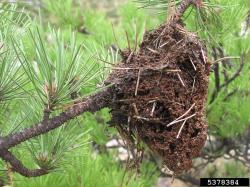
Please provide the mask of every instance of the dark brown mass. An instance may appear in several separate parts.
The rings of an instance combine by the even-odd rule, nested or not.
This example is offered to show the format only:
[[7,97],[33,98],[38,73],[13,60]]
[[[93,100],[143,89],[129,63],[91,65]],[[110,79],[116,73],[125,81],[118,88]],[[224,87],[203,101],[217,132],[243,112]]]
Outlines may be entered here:
[[205,107],[208,85],[208,78],[210,66],[208,62],[205,47],[195,34],[187,31],[179,24],[172,25],[164,24],[158,28],[149,32],[145,33],[144,37],[138,52],[133,52],[128,49],[122,52],[123,61],[116,66],[106,82],[114,84],[113,91],[113,100],[111,108],[112,119],[111,122],[118,130],[121,135],[126,139],[128,144],[134,144],[139,141],[143,141],[154,152],[160,155],[166,166],[177,174],[192,167],[192,158],[197,157],[205,143],[207,135],[207,126],[205,116]]

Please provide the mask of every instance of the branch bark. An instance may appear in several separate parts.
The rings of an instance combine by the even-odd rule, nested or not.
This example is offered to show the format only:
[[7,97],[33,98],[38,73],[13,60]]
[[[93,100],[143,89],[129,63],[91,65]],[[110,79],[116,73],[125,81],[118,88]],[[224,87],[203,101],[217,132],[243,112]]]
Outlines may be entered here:
[[0,151],[4,150],[8,150],[8,149],[17,145],[31,138],[41,135],[61,126],[62,125],[66,122],[80,115],[85,112],[95,112],[101,109],[101,108],[108,107],[108,106],[110,102],[110,95],[109,89],[107,89],[103,91],[88,97],[81,102],[68,109],[57,116],[54,117],[50,119],[46,120],[34,125],[34,126],[24,129],[20,132],[8,135],[8,136],[0,138]]
[[189,7],[189,6],[193,5],[198,8],[200,8],[202,5],[202,0],[182,0],[180,4],[177,8],[175,13],[172,17],[174,18],[171,19],[172,23],[176,23],[180,22],[181,18],[185,12]]
[[8,162],[11,166],[12,171],[18,172],[20,174],[26,177],[34,177],[41,176],[47,174],[48,174],[49,171],[50,170],[41,168],[42,169],[37,169],[31,170],[25,167],[20,160],[19,160],[10,152],[6,150],[1,150],[0,155],[0,156],[4,161]]
[[228,79],[225,83],[220,86],[220,88],[226,87],[228,85],[232,82],[239,76],[240,76],[240,74],[243,68],[244,64],[245,57],[242,57],[241,60],[240,66],[231,78]]
[[[216,87],[213,92],[210,102],[209,102],[210,104],[214,102],[218,94],[218,92],[232,83],[236,78],[240,76],[240,74],[242,71],[245,64],[246,56],[246,55],[247,54],[243,53],[240,58],[240,65],[238,69],[236,71],[231,77],[226,80],[225,80],[223,84],[221,84],[217,81],[219,81],[219,75],[217,71],[218,71],[220,70],[216,70],[216,67],[215,70],[215,79]],[[218,74],[217,76],[216,78],[216,74]],[[217,84],[218,83],[220,84]]]
[[49,169],[45,168],[31,170],[25,167],[20,160],[19,160],[10,152],[7,150],[19,144],[32,138],[48,132],[61,126],[66,122],[86,112],[95,112],[101,109],[101,108],[108,107],[111,102],[111,95],[110,88],[90,96],[78,103],[75,103],[75,105],[58,115],[50,119],[43,120],[39,123],[31,127],[26,128],[19,132],[11,134],[5,137],[0,137],[0,158],[7,162],[11,165],[13,171],[17,172],[22,175],[26,177],[35,177],[47,174],[49,171]]

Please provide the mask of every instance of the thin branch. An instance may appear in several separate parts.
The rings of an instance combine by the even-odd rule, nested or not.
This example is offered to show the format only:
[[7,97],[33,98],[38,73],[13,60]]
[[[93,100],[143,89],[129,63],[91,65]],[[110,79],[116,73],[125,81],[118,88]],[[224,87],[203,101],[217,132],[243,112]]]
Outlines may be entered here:
[[206,60],[204,52],[201,46],[201,52],[204,63],[205,64],[206,64]]
[[176,138],[178,139],[181,133],[183,128],[186,123],[187,120],[185,120],[182,124],[180,129],[179,130],[179,131]]
[[175,121],[177,121],[185,116],[192,110],[195,105],[195,103],[193,104],[192,105],[184,114],[177,118],[173,121],[166,126],[168,126],[173,125],[171,124],[175,123]]
[[241,60],[239,68],[238,68],[231,78],[229,78],[226,80],[225,81],[223,84],[221,84],[219,88],[214,90],[214,93],[213,91],[212,96],[210,102],[209,102],[210,104],[213,103],[216,98],[216,97],[218,93],[218,89],[219,91],[223,88],[226,87],[238,77],[239,77],[240,74],[243,69],[245,62],[246,58],[246,54],[242,54],[241,56]]
[[141,69],[139,69],[138,74],[136,86],[135,92],[135,96],[137,96],[138,92],[138,88],[139,86],[141,73]]
[[130,51],[130,54],[127,59],[126,62],[127,64],[130,63],[131,60],[134,54],[133,50],[131,53]]
[[[219,69],[219,65],[218,63],[214,63],[214,72],[215,84],[215,88],[213,92],[211,97],[210,104],[214,101],[217,96],[217,95],[220,90],[220,78]],[[213,57],[215,60],[216,61],[218,59],[217,52],[215,47],[212,48],[213,53]]]
[[146,47],[147,49],[153,53],[157,54],[161,54],[159,52],[155,50],[148,47]]
[[45,121],[43,121],[31,127],[24,129],[20,132],[15,133],[9,135],[5,137],[0,137],[0,153],[2,150],[6,150],[19,144],[27,140],[40,135],[48,132],[61,126],[66,122],[78,116],[87,111],[90,112],[95,112],[103,108],[108,106],[110,99],[110,95],[111,95],[108,89],[105,90],[88,97],[81,102],[73,106],[60,114],[59,115]]
[[185,121],[197,115],[196,114],[195,112],[193,115],[192,113],[192,115],[185,118],[184,119],[176,120],[167,125],[167,127],[169,127],[175,124],[180,122]]
[[235,56],[229,56],[227,57],[222,57],[218,59],[211,63],[213,63],[214,64],[220,62],[222,62],[223,65],[223,61],[230,59],[239,59],[241,58],[237,56],[233,57]]
[[0,156],[2,159],[10,164],[12,168],[11,167],[12,171],[13,171],[17,172],[26,177],[36,177],[41,176],[47,174],[48,174],[49,170],[47,169],[43,169],[43,168],[31,170],[25,167],[22,162],[15,157],[12,153],[6,150],[1,150],[0,155]]
[[[219,87],[222,88],[228,85],[237,78],[240,74],[244,66],[244,59],[241,59],[240,67],[238,69],[233,76],[229,79],[223,84]],[[244,58],[243,56],[242,58]]]
[[177,73],[178,78],[180,81],[183,87],[186,87],[184,82],[181,77],[179,73]]
[[189,6],[194,5],[195,7],[200,8],[202,5],[202,0],[182,0],[182,1],[178,7],[177,8],[177,9],[172,17],[171,22],[174,23],[178,23],[181,19],[181,18],[185,12],[189,7]]
[[228,100],[230,98],[239,91],[238,90],[236,87],[235,89],[232,90],[234,91],[229,92],[225,97],[223,100],[224,102]]
[[154,113],[157,103],[155,102],[154,101],[153,105],[150,115],[150,117],[153,117]]
[[194,80],[192,86],[192,95],[195,89],[196,77],[194,77]]
[[197,70],[196,66],[194,64],[193,59],[192,61],[191,57],[189,57],[191,63],[195,71]]
[[223,70],[224,80],[227,81],[228,79],[227,64],[225,63],[229,61],[228,60],[231,58],[225,57],[223,49],[223,45],[221,43],[219,48],[218,46],[218,48],[219,54],[221,59],[220,59],[222,63]]
[[49,119],[51,112],[52,111],[48,108],[50,107],[46,107],[43,112],[43,121],[45,121]]
[[[220,68],[218,63],[215,63],[214,66],[214,72],[215,82],[216,92],[219,92],[220,88],[220,79],[219,68]],[[216,48],[213,48],[213,53],[214,59],[217,59],[217,53]]]

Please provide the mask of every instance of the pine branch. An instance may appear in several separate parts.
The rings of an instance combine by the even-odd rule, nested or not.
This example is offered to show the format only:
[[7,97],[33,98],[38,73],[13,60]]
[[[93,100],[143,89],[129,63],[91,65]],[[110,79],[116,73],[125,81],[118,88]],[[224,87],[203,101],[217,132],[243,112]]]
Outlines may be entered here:
[[[210,104],[214,102],[219,92],[220,91],[224,88],[228,87],[229,84],[233,82],[236,78],[240,76],[240,74],[242,71],[245,64],[246,59],[246,55],[244,52],[241,56],[240,61],[240,65],[239,67],[232,76],[224,81],[223,84],[218,83],[219,79],[218,80],[219,76],[219,71],[218,69],[218,73],[216,69],[215,68],[215,80],[216,86],[212,94],[212,96],[209,103],[210,103]],[[218,63],[217,63],[214,65],[218,65]],[[216,68],[216,66],[214,67]]]
[[200,8],[202,5],[202,0],[182,0],[182,1],[179,6],[178,6],[176,11],[172,17],[171,21],[172,23],[176,23],[180,22],[181,18],[187,9],[192,5],[193,5],[198,8]]
[[[220,90],[220,68],[219,63],[215,63],[214,66],[214,72],[215,82],[216,92],[219,92]],[[217,48],[213,48],[213,53],[214,59],[218,59],[218,57],[216,49]]]
[[12,153],[7,150],[21,143],[35,137],[46,133],[61,126],[66,122],[86,112],[95,112],[101,109],[101,108],[108,107],[110,102],[110,93],[108,88],[100,92],[90,96],[78,103],[75,103],[75,105],[63,112],[57,116],[50,119],[43,120],[39,123],[31,127],[24,129],[20,132],[15,133],[9,135],[5,137],[0,137],[0,158],[9,163],[14,171],[26,177],[35,177],[44,175],[49,173],[49,169],[45,168],[31,170],[25,167],[20,160],[17,159]]
[[[73,106],[60,114],[59,115],[47,120],[43,120],[43,121],[31,127],[24,129],[20,132],[8,135],[8,136],[0,138],[0,152],[1,152],[17,145],[32,138],[48,132],[61,126],[66,122],[84,113],[85,112],[95,112],[101,109],[101,108],[108,107],[108,106],[110,102],[110,95],[109,89],[107,89],[103,91],[88,97],[81,102]],[[0,157],[2,157],[1,154]]]
[[34,177],[41,176],[47,174],[48,174],[49,171],[50,170],[41,168],[42,169],[37,169],[31,170],[25,167],[22,162],[15,157],[12,153],[6,150],[1,150],[0,155],[0,156],[4,161],[8,162],[11,166],[12,171],[18,172],[20,174],[26,177]]
[[226,87],[228,85],[232,82],[239,76],[240,76],[240,74],[244,66],[245,62],[245,56],[242,56],[241,58],[241,62],[239,67],[235,73],[234,72],[233,76],[226,81],[224,81],[226,82],[219,87],[221,88]]

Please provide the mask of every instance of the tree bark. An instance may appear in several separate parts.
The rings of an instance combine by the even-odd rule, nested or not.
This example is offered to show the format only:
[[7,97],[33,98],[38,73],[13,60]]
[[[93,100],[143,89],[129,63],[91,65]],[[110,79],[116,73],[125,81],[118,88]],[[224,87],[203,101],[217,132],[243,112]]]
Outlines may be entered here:
[[37,169],[31,170],[25,167],[20,160],[19,160],[10,152],[6,150],[1,150],[0,155],[0,156],[4,161],[8,162],[11,166],[11,170],[17,172],[22,175],[26,177],[34,177],[41,176],[47,174],[48,174],[49,171],[50,170],[41,168],[42,169]]
[[110,94],[109,89],[107,89],[103,91],[88,97],[81,102],[68,109],[60,114],[59,115],[47,120],[45,120],[31,127],[24,129],[20,132],[15,133],[9,135],[5,137],[0,137],[0,151],[5,150],[6,150],[34,137],[41,135],[61,126],[66,122],[84,113],[85,112],[95,112],[101,109],[102,108],[107,107],[109,106],[111,93]]
[[189,6],[193,5],[197,8],[200,8],[202,5],[202,0],[183,0],[177,8],[176,11],[172,17],[174,17],[171,20],[171,22],[172,24],[180,22],[181,18],[185,12],[189,7]]

